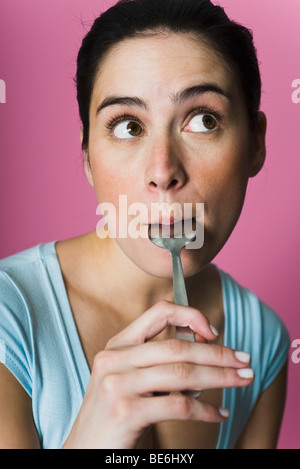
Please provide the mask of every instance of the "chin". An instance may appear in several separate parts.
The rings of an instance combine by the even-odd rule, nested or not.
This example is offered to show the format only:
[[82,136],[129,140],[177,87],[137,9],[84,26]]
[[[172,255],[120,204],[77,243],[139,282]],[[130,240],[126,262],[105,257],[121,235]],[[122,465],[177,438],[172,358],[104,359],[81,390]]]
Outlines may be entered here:
[[171,255],[168,251],[153,245],[152,243],[148,242],[146,246],[144,246],[140,249],[137,249],[129,256],[136,266],[138,267],[144,272],[152,276],[167,279],[171,279],[173,275],[172,266],[172,260]]
[[[155,246],[147,240],[147,243],[140,243],[135,240],[136,244],[130,249],[126,246],[121,246],[121,248],[128,258],[140,269],[144,272],[152,276],[165,279],[171,279],[173,276],[172,261],[171,254],[165,249]],[[205,249],[201,248],[202,249],[183,249],[181,252],[181,260],[184,276],[187,278],[197,274],[209,263],[205,261]]]

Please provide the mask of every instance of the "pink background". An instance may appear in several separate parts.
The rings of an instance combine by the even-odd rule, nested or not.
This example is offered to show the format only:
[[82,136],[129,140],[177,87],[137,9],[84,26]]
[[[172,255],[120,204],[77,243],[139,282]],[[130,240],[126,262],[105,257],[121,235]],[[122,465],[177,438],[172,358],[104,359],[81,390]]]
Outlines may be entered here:
[[[96,215],[96,197],[84,177],[79,136],[80,125],[73,81],[77,52],[83,36],[97,14],[113,4],[114,0],[0,0],[0,78],[6,82],[6,104],[0,104],[0,224],[0,258],[43,242],[71,237],[95,229],[98,219]],[[261,68],[263,85],[262,108],[268,116],[267,159],[264,169],[250,184],[243,213],[235,230],[216,262],[275,309],[284,320],[290,332],[291,340],[300,339],[300,323],[298,293],[299,279],[300,187],[299,183],[300,105],[292,102],[292,82],[300,77],[300,53],[299,38],[300,0],[218,0],[230,16],[253,30]],[[285,415],[278,448],[300,448],[300,364],[294,364],[290,358],[289,385]]]

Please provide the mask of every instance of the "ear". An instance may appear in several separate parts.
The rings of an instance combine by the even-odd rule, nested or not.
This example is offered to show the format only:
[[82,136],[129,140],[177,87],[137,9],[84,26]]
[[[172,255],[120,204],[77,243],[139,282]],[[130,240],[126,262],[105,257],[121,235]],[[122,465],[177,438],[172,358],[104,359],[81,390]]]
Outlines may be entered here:
[[[90,161],[89,156],[88,149],[84,149],[83,151],[84,163],[84,170],[89,183],[93,188],[94,186],[91,170]],[[80,132],[80,136],[81,144],[82,146],[83,138],[83,127],[81,127]]]
[[253,177],[257,175],[262,168],[264,164],[266,156],[266,144],[265,140],[267,127],[267,121],[266,116],[263,112],[259,111],[258,114],[258,128],[255,132],[253,136],[253,154],[251,159],[250,166],[249,177]]

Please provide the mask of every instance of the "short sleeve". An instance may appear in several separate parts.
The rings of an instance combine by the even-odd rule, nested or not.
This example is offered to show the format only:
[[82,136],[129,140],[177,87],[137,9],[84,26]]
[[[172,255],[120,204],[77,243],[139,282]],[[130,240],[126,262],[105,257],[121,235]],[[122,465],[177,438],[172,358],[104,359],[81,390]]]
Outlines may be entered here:
[[10,371],[20,383],[31,397],[32,393],[31,365],[32,363],[32,346],[31,327],[29,317],[28,306],[21,291],[9,274],[4,271],[0,271],[0,360]]
[[261,391],[264,391],[272,383],[279,373],[286,362],[288,358],[290,343],[290,337],[287,329],[280,317],[271,310],[268,306],[261,302],[262,314],[262,334],[263,336],[261,360],[262,358],[262,372]]

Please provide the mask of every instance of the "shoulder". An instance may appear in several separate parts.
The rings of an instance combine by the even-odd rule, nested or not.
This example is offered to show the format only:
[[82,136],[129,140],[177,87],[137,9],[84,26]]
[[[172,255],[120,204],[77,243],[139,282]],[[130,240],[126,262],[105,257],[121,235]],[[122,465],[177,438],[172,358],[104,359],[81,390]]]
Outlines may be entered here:
[[[271,336],[274,340],[274,335],[283,334],[288,339],[288,334],[287,329],[281,317],[267,304],[263,301],[251,290],[237,282],[232,276],[218,268],[221,278],[224,309],[226,309],[228,314],[228,320],[230,317],[230,313],[235,314],[235,318],[236,322],[230,321],[229,326],[234,327],[234,325],[239,326],[250,326],[250,328],[255,326],[256,330],[260,334],[266,339]],[[250,330],[243,332],[250,332]]]
[[0,292],[2,293],[2,288],[8,288],[9,284],[11,289],[20,287],[21,290],[23,286],[29,287],[31,286],[34,288],[34,282],[35,278],[41,275],[40,271],[43,264],[44,258],[48,256],[54,249],[54,242],[51,243],[41,244],[9,256],[0,260],[0,284],[1,288]]
[[15,312],[19,311],[20,315],[24,309],[25,302],[25,297],[30,296],[30,291],[35,289],[37,285],[36,279],[40,275],[39,268],[39,264],[41,259],[40,250],[40,246],[37,246],[15,254],[0,260],[0,304],[3,317],[3,312]]
[[34,336],[34,329],[39,311],[43,309],[43,304],[41,300],[43,293],[43,268],[44,256],[48,254],[51,250],[53,243],[43,245],[39,245],[0,260],[0,360],[13,374],[21,383],[29,395],[31,394],[31,377],[32,363],[35,337]]
[[8,314],[9,310],[12,315],[20,315],[28,313],[27,305],[31,303],[43,290],[45,265],[47,257],[55,252],[54,243],[47,243],[38,245],[29,249],[22,251],[0,260],[0,305],[2,312],[2,316],[4,311]]
[[276,312],[249,289],[241,285],[228,274],[219,269],[222,285],[224,306],[227,323],[227,336],[230,343],[229,345],[249,352],[252,357],[252,364],[261,387],[260,391],[266,389],[276,376],[286,362],[288,355],[290,343],[290,339],[288,331],[282,319],[277,312]]

